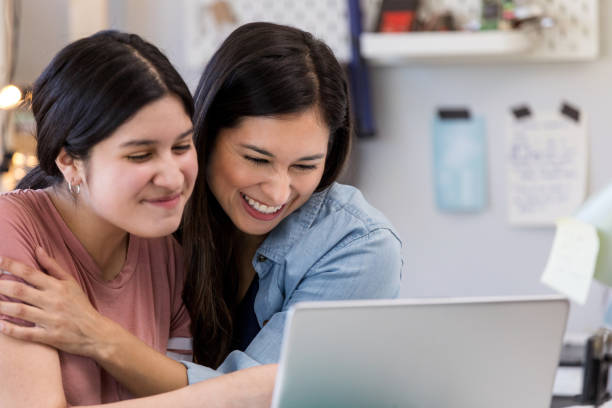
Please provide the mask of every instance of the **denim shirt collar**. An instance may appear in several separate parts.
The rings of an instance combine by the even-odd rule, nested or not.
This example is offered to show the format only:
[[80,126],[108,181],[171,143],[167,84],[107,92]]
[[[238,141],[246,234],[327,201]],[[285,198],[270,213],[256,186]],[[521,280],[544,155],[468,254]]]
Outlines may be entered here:
[[256,252],[253,261],[254,265],[258,257],[262,256],[278,264],[282,263],[288,253],[300,240],[309,228],[312,226],[329,191],[333,185],[324,190],[313,194],[309,200],[282,221],[269,234]]

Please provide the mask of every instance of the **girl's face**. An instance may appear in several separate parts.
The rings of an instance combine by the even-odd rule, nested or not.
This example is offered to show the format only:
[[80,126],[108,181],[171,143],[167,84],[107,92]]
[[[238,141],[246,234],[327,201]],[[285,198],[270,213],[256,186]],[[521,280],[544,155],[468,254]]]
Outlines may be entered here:
[[267,234],[285,218],[309,199],[318,185],[323,175],[329,137],[329,129],[321,122],[317,109],[313,108],[301,113],[272,117],[246,117],[235,127],[221,130],[211,155],[206,173],[208,185],[223,209],[238,229],[249,235],[259,236]]
[[197,160],[192,138],[192,123],[179,99],[173,96],[166,96],[145,106],[113,132],[111,136],[94,146],[87,161],[79,166],[81,186],[78,202],[88,206],[93,215],[119,229],[143,237],[160,237],[171,233],[178,228],[185,204],[192,192],[197,172]]

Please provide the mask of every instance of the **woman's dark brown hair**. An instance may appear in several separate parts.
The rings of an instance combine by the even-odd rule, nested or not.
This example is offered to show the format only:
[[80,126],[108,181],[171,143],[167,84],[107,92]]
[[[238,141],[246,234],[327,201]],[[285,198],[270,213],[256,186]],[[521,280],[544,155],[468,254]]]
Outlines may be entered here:
[[230,352],[237,285],[238,271],[234,263],[236,229],[213,195],[207,183],[206,171],[209,158],[220,130],[236,126],[242,118],[250,116],[276,116],[302,112],[315,107],[330,131],[327,156],[324,170],[317,192],[329,187],[340,173],[349,153],[352,127],[347,81],[343,70],[328,46],[308,33],[295,28],[268,23],[251,23],[237,28],[224,42],[209,63],[202,76],[195,95],[194,136],[199,162],[199,173],[192,198],[186,207],[182,233],[182,239],[188,265],[187,279],[183,297],[191,316],[194,341],[194,358],[197,363],[216,368]]

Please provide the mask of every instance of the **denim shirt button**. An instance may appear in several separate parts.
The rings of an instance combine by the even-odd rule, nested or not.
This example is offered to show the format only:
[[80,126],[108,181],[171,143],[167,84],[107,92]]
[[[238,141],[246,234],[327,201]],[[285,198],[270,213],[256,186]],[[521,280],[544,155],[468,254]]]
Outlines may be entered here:
[[260,262],[264,262],[268,259],[265,256],[260,254],[259,256],[258,254],[257,261]]

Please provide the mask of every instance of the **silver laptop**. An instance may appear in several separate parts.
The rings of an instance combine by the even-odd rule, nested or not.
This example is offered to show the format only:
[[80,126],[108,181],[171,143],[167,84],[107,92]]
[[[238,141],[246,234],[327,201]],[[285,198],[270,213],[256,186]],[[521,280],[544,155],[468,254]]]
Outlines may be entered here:
[[544,297],[358,301],[304,303],[297,305],[289,314],[272,404],[273,408],[328,407],[507,408],[546,408],[550,406],[551,395],[569,308],[568,300],[560,297]]

